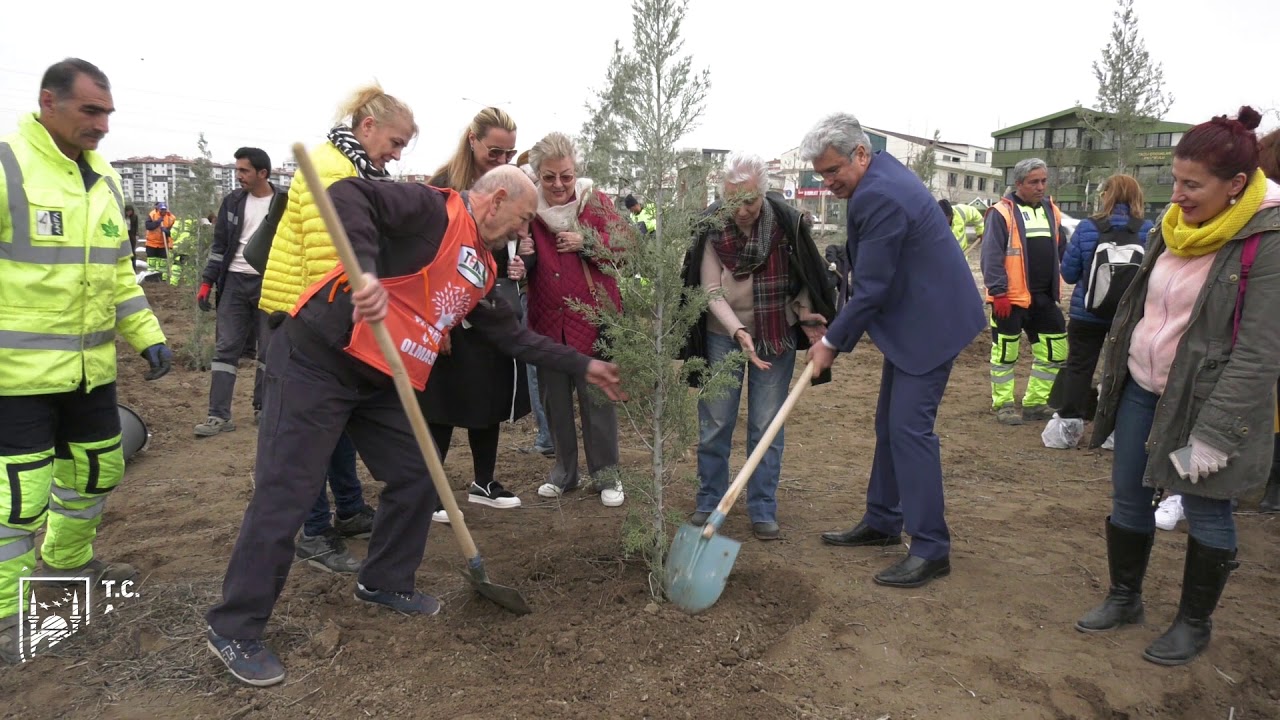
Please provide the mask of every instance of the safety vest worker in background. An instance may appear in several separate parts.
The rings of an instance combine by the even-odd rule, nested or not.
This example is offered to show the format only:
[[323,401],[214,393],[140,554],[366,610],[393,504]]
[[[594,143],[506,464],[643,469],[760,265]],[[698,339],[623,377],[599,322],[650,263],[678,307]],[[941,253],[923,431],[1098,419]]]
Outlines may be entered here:
[[[991,371],[993,406],[1000,424],[1019,425],[1026,420],[1047,420],[1054,414],[1048,403],[1052,386],[1067,357],[1066,322],[1058,304],[1061,286],[1060,261],[1066,246],[1059,207],[1046,195],[1047,173],[1045,161],[1033,157],[1018,162],[1013,171],[1015,190],[991,208],[982,242],[981,264],[988,302],[992,305],[992,334]],[[1015,406],[1015,365],[1019,355],[1020,338],[1024,331],[1031,342],[1034,358],[1020,413]]]
[[169,251],[172,246],[171,229],[176,221],[176,217],[168,211],[166,202],[157,202],[145,222],[146,234],[146,252],[148,269],[157,272],[165,272],[168,268],[168,259]]
[[[169,371],[172,360],[163,332],[136,280],[118,174],[96,150],[114,110],[108,80],[96,66],[75,58],[52,65],[43,76],[39,97],[40,113],[24,115],[16,133],[0,138],[0,342],[0,474],[9,480],[0,484],[0,661],[15,663],[39,649],[19,646],[19,613],[26,610],[25,598],[19,598],[19,577],[32,576],[85,578],[90,584],[131,579],[135,572],[128,565],[110,565],[94,555],[93,544],[108,493],[120,483],[125,469],[116,388],[116,337],[117,331],[150,362],[149,381]],[[44,526],[46,531],[40,555],[43,567],[36,571],[35,534]]]
[[653,234],[656,230],[656,207],[651,203],[643,206],[633,195],[629,195],[625,198],[624,205],[631,215],[631,220],[644,234]]
[[941,199],[938,204],[946,216],[955,237],[962,251],[968,252],[970,245],[967,228],[973,227],[975,234],[975,239],[981,239],[985,231],[983,212],[974,207],[966,204],[952,205],[947,199]]
[[172,247],[172,256],[170,264],[169,283],[173,286],[179,286],[183,277],[184,271],[195,259],[194,234],[193,236],[194,222],[188,218],[175,222],[171,231]]

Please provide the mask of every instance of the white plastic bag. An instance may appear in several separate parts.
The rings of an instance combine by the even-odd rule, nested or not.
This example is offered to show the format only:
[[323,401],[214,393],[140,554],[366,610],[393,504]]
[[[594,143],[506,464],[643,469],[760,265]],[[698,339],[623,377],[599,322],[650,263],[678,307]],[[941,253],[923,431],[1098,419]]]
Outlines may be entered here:
[[1101,446],[1101,449],[1110,451],[1114,451],[1114,445],[1115,437],[1113,432],[1104,442]]
[[1041,435],[1044,447],[1054,449],[1076,449],[1083,435],[1084,427],[1084,421],[1078,418],[1062,419],[1056,412],[1047,424]]

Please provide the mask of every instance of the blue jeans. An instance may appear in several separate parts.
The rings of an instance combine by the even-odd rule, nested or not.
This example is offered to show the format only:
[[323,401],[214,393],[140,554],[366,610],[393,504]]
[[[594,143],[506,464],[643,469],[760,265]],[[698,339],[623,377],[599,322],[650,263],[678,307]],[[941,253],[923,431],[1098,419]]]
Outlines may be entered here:
[[[365,507],[362,491],[356,468],[357,451],[349,436],[343,432],[331,456],[327,472],[328,483],[333,493],[338,516],[344,518],[352,517]],[[304,524],[304,534],[314,537],[323,534],[332,527],[329,501],[326,492],[322,489],[314,504]]]
[[[711,401],[701,400],[698,407],[700,430],[697,463],[700,486],[697,496],[697,511],[712,512],[727,490],[729,483],[729,457],[741,399],[743,372],[740,368],[736,373],[738,385],[721,398]],[[761,360],[773,364],[769,370],[761,370],[750,365],[747,377],[748,401],[748,457],[787,397],[795,363],[795,351],[791,350],[776,356],[761,356]],[[760,463],[752,474],[747,487],[747,506],[751,522],[776,522],[776,494],[784,445],[784,430],[780,429]],[[707,337],[707,358],[710,363],[717,362],[740,347],[731,337],[708,332]]]
[[[1113,498],[1111,521],[1116,526],[1138,533],[1155,533],[1154,488],[1143,486],[1143,478],[1148,461],[1145,445],[1149,438],[1159,396],[1149,392],[1130,379],[1123,390],[1116,417],[1112,478]],[[1203,545],[1223,549],[1235,549],[1237,540],[1231,501],[1207,498],[1183,493],[1182,503],[1190,535]],[[1158,458],[1157,462],[1172,462],[1167,458]]]
[[[526,365],[530,401],[537,428],[537,434],[534,444],[534,448],[543,449],[552,447],[552,442],[547,422],[545,411],[541,402],[539,393],[537,369],[534,365]],[[524,292],[521,296],[521,303],[524,314],[524,325],[528,327],[529,316],[528,311],[528,294]]]

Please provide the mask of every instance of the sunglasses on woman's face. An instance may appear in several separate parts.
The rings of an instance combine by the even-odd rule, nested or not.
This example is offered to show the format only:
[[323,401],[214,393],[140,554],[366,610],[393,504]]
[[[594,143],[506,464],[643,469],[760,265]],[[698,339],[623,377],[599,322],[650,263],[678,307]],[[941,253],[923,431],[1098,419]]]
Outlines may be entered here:
[[568,186],[573,184],[576,176],[572,174],[562,174],[558,175],[550,173],[541,174],[540,178],[543,183],[550,186],[556,184],[557,179],[563,186]]
[[517,149],[506,149],[498,147],[491,147],[481,140],[476,141],[483,147],[484,147],[490,160],[497,160],[505,157],[505,161],[510,162],[517,154]]

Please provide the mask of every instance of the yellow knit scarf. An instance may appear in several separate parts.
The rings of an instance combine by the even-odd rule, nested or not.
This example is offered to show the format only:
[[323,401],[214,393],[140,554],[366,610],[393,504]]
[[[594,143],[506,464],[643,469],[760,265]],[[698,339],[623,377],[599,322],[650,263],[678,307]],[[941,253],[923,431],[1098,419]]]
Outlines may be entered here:
[[1258,169],[1249,180],[1247,186],[1234,205],[1229,205],[1226,209],[1210,220],[1197,226],[1183,222],[1181,207],[1175,204],[1170,206],[1163,219],[1162,230],[1166,245],[1173,254],[1182,257],[1197,257],[1215,252],[1236,235],[1258,211],[1266,194],[1267,179],[1262,170]]

